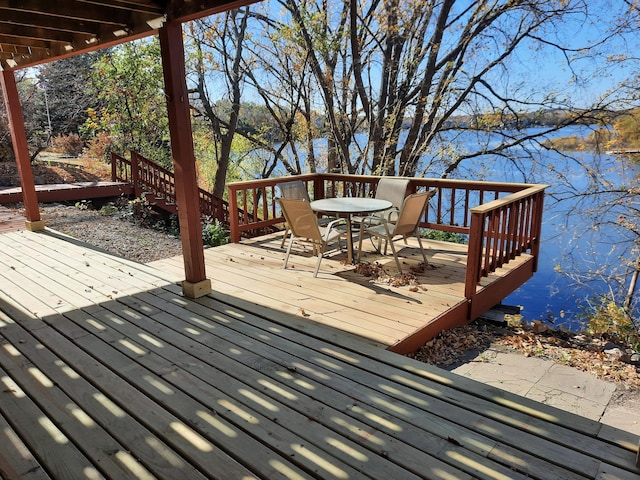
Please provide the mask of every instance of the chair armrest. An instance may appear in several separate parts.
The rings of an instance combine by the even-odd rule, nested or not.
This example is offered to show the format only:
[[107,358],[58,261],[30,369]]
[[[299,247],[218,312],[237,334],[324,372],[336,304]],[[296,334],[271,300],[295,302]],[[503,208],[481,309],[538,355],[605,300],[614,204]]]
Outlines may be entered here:
[[342,224],[346,225],[346,219],[342,218],[338,218],[330,222],[326,225],[323,227],[329,230],[333,228],[337,225]]
[[393,207],[387,211],[386,212],[386,220],[387,222],[391,222],[393,223],[391,219],[391,216],[395,214],[397,216],[399,215],[400,211],[397,207]]

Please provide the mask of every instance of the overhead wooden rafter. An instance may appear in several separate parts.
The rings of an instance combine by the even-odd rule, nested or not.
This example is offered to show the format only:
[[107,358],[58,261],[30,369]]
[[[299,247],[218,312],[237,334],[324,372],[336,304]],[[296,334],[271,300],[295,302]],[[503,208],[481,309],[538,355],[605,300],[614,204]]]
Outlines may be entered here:
[[0,69],[18,69],[57,59],[103,48],[153,34],[166,20],[183,22],[252,3],[253,0],[166,0],[162,1],[142,0],[0,0]]

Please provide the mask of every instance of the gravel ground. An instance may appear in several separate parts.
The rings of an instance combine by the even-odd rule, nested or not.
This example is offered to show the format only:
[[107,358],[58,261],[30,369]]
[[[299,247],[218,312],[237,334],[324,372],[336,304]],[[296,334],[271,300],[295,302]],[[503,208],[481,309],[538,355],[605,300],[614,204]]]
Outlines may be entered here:
[[141,228],[123,217],[121,213],[103,214],[98,211],[89,209],[80,209],[74,206],[68,206],[60,204],[41,205],[41,216],[48,227],[71,236],[116,255],[138,262],[146,263],[183,254],[180,239],[163,232],[147,228]]

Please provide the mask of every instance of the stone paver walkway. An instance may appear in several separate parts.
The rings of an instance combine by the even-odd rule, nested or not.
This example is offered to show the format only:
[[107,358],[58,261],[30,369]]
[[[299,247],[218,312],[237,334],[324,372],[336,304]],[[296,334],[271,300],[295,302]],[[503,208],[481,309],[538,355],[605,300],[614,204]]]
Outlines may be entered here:
[[640,435],[640,398],[627,398],[615,384],[598,379],[587,373],[552,361],[489,349],[483,352],[474,359],[452,370],[458,374],[514,393],[615,427],[632,433]]

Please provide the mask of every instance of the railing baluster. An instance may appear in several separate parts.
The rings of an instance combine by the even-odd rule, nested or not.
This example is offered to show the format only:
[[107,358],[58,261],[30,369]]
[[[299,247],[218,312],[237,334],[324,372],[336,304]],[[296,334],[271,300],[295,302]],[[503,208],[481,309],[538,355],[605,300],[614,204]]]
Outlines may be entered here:
[[463,227],[468,227],[469,225],[469,210],[470,192],[472,192],[468,189],[465,189],[465,197],[463,215]]
[[452,189],[451,190],[451,199],[450,216],[450,220],[449,224],[451,225],[455,225],[455,216],[456,208],[455,210],[456,194],[456,189],[454,188]]
[[506,206],[500,210],[501,224],[499,228],[500,229],[498,233],[499,237],[499,247],[497,261],[498,266],[503,264],[508,256],[508,228],[509,212],[510,210],[508,206]]

